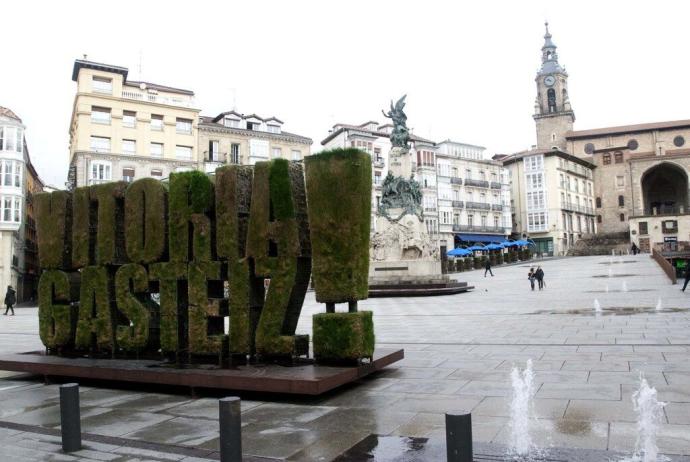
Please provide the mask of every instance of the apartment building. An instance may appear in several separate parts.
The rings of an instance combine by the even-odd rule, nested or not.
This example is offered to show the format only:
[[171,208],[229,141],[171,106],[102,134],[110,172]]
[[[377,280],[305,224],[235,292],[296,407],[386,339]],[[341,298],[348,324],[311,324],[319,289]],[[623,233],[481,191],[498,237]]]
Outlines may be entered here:
[[487,159],[484,147],[448,140],[438,143],[436,152],[437,166],[439,229],[441,236],[447,243],[464,244],[478,242],[502,242],[511,232],[511,199],[508,172],[500,162]]
[[3,294],[9,284],[16,289],[18,302],[29,299],[35,294],[38,271],[36,249],[35,225],[33,219],[32,195],[42,190],[42,183],[31,163],[25,136],[26,128],[19,117],[10,109],[0,106],[0,287]]
[[207,172],[213,172],[219,166],[226,163],[235,164],[248,164],[252,165],[259,161],[281,158],[298,161],[309,155],[312,142],[310,138],[283,130],[283,121],[275,117],[262,117],[255,114],[244,115],[233,110],[221,113],[213,117],[201,116],[198,128],[198,143],[200,155],[200,168]]
[[72,79],[77,85],[70,126],[69,166],[68,185],[74,187],[119,180],[130,181],[143,177],[166,178],[172,172],[198,168],[197,130],[199,119],[199,109],[195,108],[194,95],[192,91],[152,83],[128,80],[128,68],[76,59],[73,68]]

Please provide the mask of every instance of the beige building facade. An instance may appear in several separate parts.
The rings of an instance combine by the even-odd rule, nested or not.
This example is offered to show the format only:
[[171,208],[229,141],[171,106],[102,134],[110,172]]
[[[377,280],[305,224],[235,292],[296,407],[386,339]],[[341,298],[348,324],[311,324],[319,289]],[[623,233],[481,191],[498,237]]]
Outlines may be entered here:
[[275,117],[264,118],[255,114],[245,115],[232,110],[213,117],[202,116],[198,128],[199,168],[209,173],[213,172],[219,166],[225,164],[237,164],[252,165],[259,161],[264,161],[279,158],[298,161],[311,154],[311,148],[312,140],[307,137],[284,131],[283,126],[283,121]]
[[572,246],[584,235],[597,232],[594,218],[593,173],[595,166],[589,162],[557,149],[535,149],[509,156],[503,159],[503,165],[510,171],[513,219],[513,231],[522,238],[534,240],[537,252],[546,255],[565,255]]
[[128,69],[84,60],[75,60],[72,77],[77,84],[70,127],[70,168],[68,176],[68,184],[73,187],[120,180],[129,181],[144,177],[167,178],[171,172],[197,168],[199,163],[197,144],[197,131],[199,119],[199,109],[195,108],[194,93],[190,91],[151,83],[128,80]]

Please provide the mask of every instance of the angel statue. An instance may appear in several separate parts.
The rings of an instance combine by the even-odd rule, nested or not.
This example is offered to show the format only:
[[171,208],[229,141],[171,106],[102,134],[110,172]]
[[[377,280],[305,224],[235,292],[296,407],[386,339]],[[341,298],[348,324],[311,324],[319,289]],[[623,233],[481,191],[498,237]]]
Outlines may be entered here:
[[402,96],[393,107],[392,99],[390,104],[391,110],[387,113],[382,110],[383,116],[392,120],[394,127],[390,136],[391,142],[393,147],[397,147],[408,148],[407,144],[409,140],[409,131],[406,125],[407,116],[403,111],[405,104],[406,95]]

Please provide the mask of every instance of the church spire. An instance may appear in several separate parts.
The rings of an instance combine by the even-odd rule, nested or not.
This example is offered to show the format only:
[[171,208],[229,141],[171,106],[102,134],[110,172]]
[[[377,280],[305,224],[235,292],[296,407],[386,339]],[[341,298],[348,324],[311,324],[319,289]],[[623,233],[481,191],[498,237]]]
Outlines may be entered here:
[[544,74],[561,73],[568,75],[558,62],[558,57],[555,44],[553,43],[551,34],[548,27],[548,21],[545,21],[545,27],[544,44],[542,48],[542,66],[539,72],[542,76]]

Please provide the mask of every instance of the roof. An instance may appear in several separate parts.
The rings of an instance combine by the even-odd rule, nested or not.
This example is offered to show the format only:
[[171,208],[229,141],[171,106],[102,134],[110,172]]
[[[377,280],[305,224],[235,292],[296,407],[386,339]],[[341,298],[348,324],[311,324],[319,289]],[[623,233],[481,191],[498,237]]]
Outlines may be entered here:
[[450,139],[446,139],[438,143],[438,144],[442,144],[444,143],[460,145],[468,147],[471,147],[481,149],[486,149],[486,147],[458,141],[455,141]]
[[250,130],[242,128],[231,127],[227,127],[218,121],[223,118],[221,117],[200,116],[199,128],[203,128],[203,126],[210,127],[224,131],[226,130],[230,132],[237,132],[245,134],[257,134],[257,133],[272,137],[281,137],[292,138],[299,142],[311,144],[314,142],[311,138],[289,132],[283,130],[279,133],[275,133],[264,131]]
[[266,121],[263,118],[254,113],[251,114],[244,116],[245,115],[241,116],[245,119],[249,119],[254,118],[262,121]]
[[235,111],[236,110],[233,110],[229,111],[225,111],[214,117],[206,117],[202,116],[202,118],[210,119],[212,122],[216,122],[221,119],[227,116],[231,115],[235,115],[241,119],[243,116],[242,114]]
[[285,123],[281,120],[273,116],[265,120],[266,122],[273,121],[275,121],[281,124]]
[[[390,134],[382,131],[375,131],[369,130],[360,125],[354,125],[337,123],[333,127],[339,127],[338,129],[331,132],[321,143],[323,146],[344,131],[349,130],[353,130],[370,134],[378,137],[389,138]],[[409,137],[411,141],[417,142],[428,143],[433,145],[437,144],[435,142],[410,133]],[[364,125],[376,122],[368,122],[362,125]]]
[[128,69],[124,67],[105,64],[86,60],[76,59],[73,67],[72,80],[77,81],[78,74],[81,69],[91,69],[120,74],[124,76],[122,77],[126,80],[128,73]]
[[584,159],[575,156],[559,149],[531,149],[529,150],[523,151],[509,155],[499,160],[505,166],[516,162],[528,156],[542,154],[545,156],[557,156],[571,161],[592,169],[596,168],[596,165]]
[[21,120],[13,111],[8,108],[1,106],[0,107],[0,116],[1,116],[17,120],[21,123]]
[[185,95],[194,96],[194,91],[188,90],[166,86],[153,83],[140,81],[126,81],[125,84],[127,86],[135,86],[139,87],[141,84],[145,84],[146,88],[161,91],[172,93],[184,94]]
[[609,127],[575,131],[570,131],[566,133],[565,137],[570,140],[593,137],[614,135],[647,131],[658,130],[665,130],[690,127],[690,119],[682,120],[659,122]]

